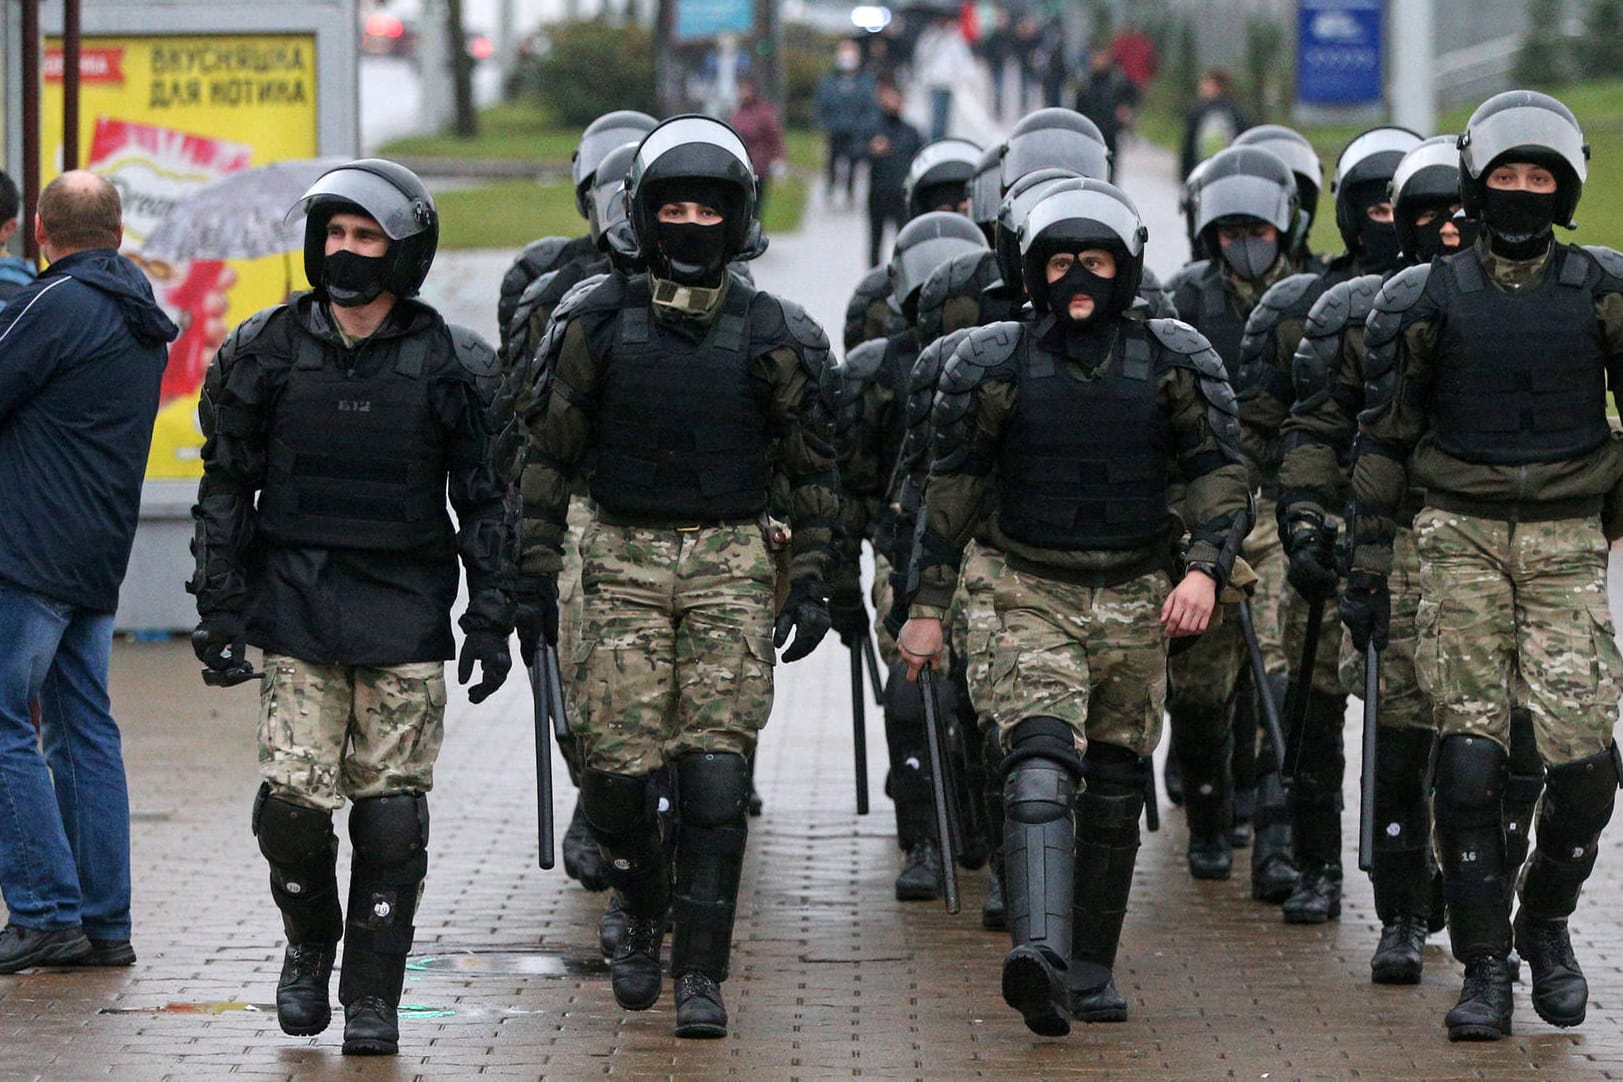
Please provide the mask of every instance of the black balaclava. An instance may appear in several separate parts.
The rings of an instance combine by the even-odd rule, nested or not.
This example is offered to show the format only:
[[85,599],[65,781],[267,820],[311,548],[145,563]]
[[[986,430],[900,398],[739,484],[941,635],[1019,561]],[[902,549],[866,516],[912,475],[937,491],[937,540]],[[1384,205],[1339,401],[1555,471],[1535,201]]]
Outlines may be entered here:
[[[705,225],[692,222],[670,223],[656,220],[656,241],[668,265],[669,278],[680,284],[713,288],[720,284],[726,265],[726,221]],[[703,180],[678,180],[661,185],[650,197],[657,215],[658,206],[671,202],[696,202],[713,208],[729,219],[736,211],[736,197],[728,186]]]
[[[1116,292],[1115,279],[1102,277],[1087,270],[1078,259],[1059,280],[1043,284],[1049,308],[1055,319],[1054,326],[1044,344],[1070,358],[1081,361],[1102,360],[1101,349],[1107,349],[1115,329],[1117,313],[1111,308]],[[1093,311],[1087,319],[1078,321],[1068,316],[1070,300],[1079,295],[1086,295],[1094,301]]]
[[957,212],[967,198],[967,183],[960,181],[949,181],[919,187],[914,198],[918,204],[928,210],[946,210],[950,212]]
[[1389,200],[1387,179],[1378,179],[1363,182],[1353,186],[1348,194],[1348,199],[1358,225],[1356,259],[1358,266],[1367,273],[1385,272],[1397,268],[1401,247],[1394,222],[1376,222],[1370,218],[1368,212],[1371,207]]
[[348,250],[340,250],[323,257],[323,287],[331,303],[344,308],[360,307],[370,303],[384,292],[385,271],[389,256],[364,256]]
[[[1406,208],[1406,212],[1417,218],[1429,210],[1435,215],[1428,224],[1413,224],[1416,250],[1406,254],[1418,263],[1428,263],[1436,257],[1459,249],[1448,249],[1443,246],[1441,235],[1442,228],[1451,222],[1459,229],[1464,220],[1451,217],[1452,201],[1435,199],[1421,203],[1415,208]],[[1462,248],[1468,243],[1462,230]]]
[[1497,254],[1512,260],[1530,259],[1544,252],[1552,237],[1557,192],[1539,193],[1530,191],[1497,189],[1485,188],[1483,202],[1483,223],[1489,235],[1490,248]]

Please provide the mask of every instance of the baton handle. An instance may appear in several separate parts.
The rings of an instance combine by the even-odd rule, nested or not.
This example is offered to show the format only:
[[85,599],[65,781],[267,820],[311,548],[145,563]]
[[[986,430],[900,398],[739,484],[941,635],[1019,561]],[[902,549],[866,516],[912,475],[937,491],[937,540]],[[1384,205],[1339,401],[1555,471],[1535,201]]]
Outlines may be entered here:
[[553,815],[553,789],[551,767],[551,747],[552,725],[548,716],[553,700],[550,666],[544,664],[544,647],[532,657],[530,669],[534,707],[534,739],[537,785],[537,835],[539,868],[549,871],[555,864]]
[[1376,772],[1378,749],[1378,715],[1379,653],[1372,642],[1366,645],[1365,658],[1366,670],[1364,687],[1361,792],[1358,861],[1360,870],[1368,872],[1372,869],[1376,828]]
[[958,914],[960,907],[956,869],[956,854],[953,849],[953,834],[948,802],[951,797],[945,773],[946,746],[938,715],[932,669],[926,667],[919,673],[919,682],[924,702],[927,750],[930,758],[930,776],[934,799],[935,819],[943,857],[943,880],[946,910],[950,914]]
[[870,807],[869,798],[865,716],[865,695],[863,671],[864,658],[861,645],[852,642],[850,649],[850,665],[856,804],[858,816],[869,814]]

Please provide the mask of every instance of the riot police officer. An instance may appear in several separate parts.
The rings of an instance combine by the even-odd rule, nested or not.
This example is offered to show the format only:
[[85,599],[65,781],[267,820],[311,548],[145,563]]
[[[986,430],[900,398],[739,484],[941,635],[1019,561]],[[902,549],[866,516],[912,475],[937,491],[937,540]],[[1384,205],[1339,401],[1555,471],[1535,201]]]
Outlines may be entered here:
[[[1254,146],[1269,151],[1287,165],[1294,177],[1298,203],[1298,219],[1289,232],[1289,248],[1293,262],[1302,272],[1321,273],[1325,266],[1325,259],[1311,252],[1309,245],[1312,226],[1316,219],[1319,200],[1323,185],[1323,167],[1311,142],[1295,130],[1281,125],[1267,124],[1252,127],[1236,136],[1231,146]],[[1186,188],[1192,181],[1186,180]]]
[[[834,460],[818,410],[826,337],[804,311],[727,273],[727,262],[759,245],[754,178],[742,143],[732,129],[712,118],[685,116],[666,121],[643,138],[631,166],[627,197],[644,273],[616,271],[557,310],[545,344],[548,388],[528,424],[531,450],[523,472],[524,513],[518,632],[526,650],[557,635],[557,573],[572,475],[584,473],[596,514],[581,540],[584,592],[574,677],[585,811],[628,921],[611,958],[611,987],[622,1008],[643,1011],[658,1001],[667,909],[675,926],[672,954],[678,1037],[723,1037],[729,1022],[719,986],[728,975],[733,920],[747,830],[748,758],[770,710],[774,637],[790,662],[810,653],[830,625],[823,586],[837,518]],[[762,523],[770,489],[786,490],[794,545],[787,599],[773,621],[775,570]],[[672,876],[655,817],[655,775],[669,763],[675,768],[679,821]]]
[[944,138],[924,145],[913,157],[903,183],[903,194],[909,219],[931,211],[945,211],[962,214],[968,211],[969,186],[976,163],[982,153],[981,148],[970,141],[958,138]]
[[[469,695],[476,703],[501,684],[509,668],[510,605],[504,592],[502,498],[489,451],[482,409],[497,372],[491,347],[414,298],[433,261],[439,226],[433,199],[415,174],[393,162],[365,158],[324,173],[289,213],[306,215],[304,267],[314,290],[250,317],[224,341],[208,371],[199,405],[204,471],[194,512],[196,572],[190,584],[201,617],[193,643],[215,683],[250,678],[245,643],[265,649],[259,732],[261,785],[252,820],[289,941],[276,997],[279,1024],[289,1035],[319,1034],[329,1023],[328,983],[340,937],[347,941],[338,998],[345,1005],[345,1054],[395,1054],[398,1046],[397,1008],[427,861],[429,791],[443,730],[445,660],[454,653],[449,614],[457,595],[459,553],[470,585],[459,676],[466,683],[477,660],[484,675]],[[346,921],[338,892],[331,815],[348,798],[353,804],[348,826],[354,850]],[[447,488],[458,526],[446,513]]]
[[[1493,1040],[1510,1033],[1513,1004],[1507,955],[1512,944],[1531,968],[1533,1006],[1543,1020],[1564,1028],[1584,1021],[1588,990],[1567,927],[1612,812],[1620,771],[1614,739],[1621,665],[1606,596],[1607,543],[1599,515],[1603,496],[1623,473],[1623,457],[1607,423],[1607,383],[1616,399],[1623,351],[1623,257],[1608,249],[1588,250],[1554,241],[1553,226],[1571,224],[1587,172],[1588,147],[1572,111],[1551,96],[1509,90],[1477,107],[1460,138],[1461,193],[1466,213],[1481,216],[1484,232],[1470,248],[1400,273],[1382,286],[1367,326],[1368,409],[1361,415],[1353,473],[1353,552],[1340,610],[1357,646],[1388,641],[1395,524],[1409,485],[1424,489],[1424,505],[1414,522],[1421,573],[1417,667],[1441,736],[1435,771],[1435,818],[1453,952],[1466,968],[1461,997],[1444,1019],[1452,1040]],[[1547,773],[1533,854],[1522,877],[1515,923],[1510,920],[1502,813],[1511,705],[1524,696]]]
[[[957,583],[963,545],[981,520],[986,479],[996,471],[1000,495],[989,528],[1007,562],[992,586],[999,627],[992,641],[991,714],[1003,741],[1007,910],[1013,946],[1003,965],[1002,994],[1035,1033],[1063,1036],[1074,1018],[1124,1019],[1127,1005],[1115,991],[1112,970],[1130,887],[1145,789],[1144,758],[1158,741],[1165,684],[1165,636],[1202,632],[1252,518],[1231,396],[1220,360],[1198,333],[1176,320],[1130,320],[1146,234],[1136,210],[1117,188],[1091,178],[1055,192],[1032,209],[1020,234],[1035,323],[998,323],[972,331],[950,360],[935,408],[935,453],[926,490],[927,523],[918,552],[918,587],[899,641],[912,678],[941,653],[943,616]],[[1169,582],[1169,551],[1181,529],[1168,512],[1168,478],[1176,470],[1186,477],[1193,540]]]

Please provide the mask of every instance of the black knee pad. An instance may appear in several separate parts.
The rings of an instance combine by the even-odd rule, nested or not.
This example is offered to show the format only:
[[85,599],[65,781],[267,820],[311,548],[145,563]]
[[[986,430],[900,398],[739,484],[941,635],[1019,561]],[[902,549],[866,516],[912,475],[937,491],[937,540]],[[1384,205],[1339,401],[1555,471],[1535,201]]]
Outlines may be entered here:
[[349,828],[356,863],[382,867],[426,864],[426,848],[429,836],[429,815],[426,794],[402,793],[356,800],[350,815]]
[[302,805],[271,795],[268,785],[262,785],[255,800],[252,816],[252,826],[262,853],[271,863],[282,865],[301,865],[329,857],[334,851],[336,840],[332,827],[332,813]]
[[1463,830],[1500,826],[1505,782],[1507,758],[1505,751],[1490,738],[1454,734],[1441,741],[1437,759],[1435,815],[1439,827],[1450,830]]
[[732,753],[691,753],[676,761],[682,825],[702,828],[735,827],[745,823],[750,774],[747,759]]
[[657,807],[658,793],[649,776],[633,776],[600,771],[589,768],[583,771],[581,790],[586,818],[594,834],[600,837],[630,834],[646,828],[652,821]]
[[1005,820],[1028,825],[1052,822],[1069,814],[1076,798],[1076,775],[1061,764],[1041,756],[1029,756],[1006,773],[1004,788]]
[[1086,783],[1088,792],[1103,797],[1144,795],[1150,770],[1149,762],[1127,748],[1107,743],[1090,742],[1082,763],[1082,776]]
[[1033,759],[1046,760],[1068,771],[1073,781],[1082,775],[1082,761],[1076,750],[1074,733],[1069,725],[1061,719],[1047,716],[1036,716],[1023,719],[1007,733],[1008,753],[1000,763],[1000,771],[1005,777],[1023,762]]
[[1572,860],[1579,849],[1588,850],[1594,846],[1611,817],[1623,767],[1619,763],[1616,743],[1605,751],[1583,759],[1547,769],[1545,785],[1545,801],[1539,813],[1537,830],[1538,848],[1562,859]]

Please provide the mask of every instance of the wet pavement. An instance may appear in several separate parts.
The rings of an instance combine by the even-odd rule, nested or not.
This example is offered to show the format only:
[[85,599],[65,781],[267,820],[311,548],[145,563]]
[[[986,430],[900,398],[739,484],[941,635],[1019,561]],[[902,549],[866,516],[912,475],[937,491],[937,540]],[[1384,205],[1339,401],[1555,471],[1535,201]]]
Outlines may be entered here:
[[[1572,927],[1592,989],[1588,1023],[1564,1032],[1538,1022],[1520,985],[1514,1037],[1490,1046],[1449,1045],[1440,1022],[1458,990],[1459,970],[1433,936],[1421,986],[1373,987],[1366,964],[1377,933],[1367,880],[1355,871],[1353,812],[1346,817],[1348,898],[1340,922],[1318,927],[1283,926],[1276,909],[1250,901],[1247,881],[1194,883],[1184,871],[1182,818],[1163,802],[1161,833],[1145,836],[1117,976],[1131,1009],[1127,1024],[1078,1028],[1067,1040],[1038,1039],[999,1001],[998,972],[1007,937],[979,928],[984,873],[962,873],[964,913],[950,918],[938,903],[896,903],[890,890],[899,859],[882,782],[883,737],[876,708],[869,707],[871,816],[854,815],[847,656],[832,639],[806,661],[778,669],[778,699],[761,747],[758,776],[767,808],[752,824],[730,981],[731,1037],[714,1043],[675,1041],[669,991],[652,1011],[632,1015],[615,1007],[594,942],[603,899],[536,865],[530,703],[521,674],[477,710],[454,690],[434,793],[430,871],[406,993],[401,1056],[385,1061],[340,1058],[340,1024],[315,1039],[282,1036],[271,1008],[282,938],[248,820],[256,783],[253,692],[204,689],[187,643],[120,641],[114,652],[113,699],[125,731],[134,813],[136,966],[123,970],[47,971],[0,979],[0,1079],[395,1079],[534,1078],[830,1079],[1249,1078],[1581,1079],[1623,1077],[1623,913],[1613,902],[1623,887],[1623,827],[1612,830]],[[762,286],[787,291],[834,328],[866,248],[854,213],[818,215],[819,229],[779,240],[756,267]],[[430,293],[455,318],[492,331],[494,283],[508,256],[445,255]],[[1153,248],[1173,210],[1158,158],[1129,157],[1124,177],[1150,219]],[[1357,808],[1357,703],[1349,721],[1348,809]],[[557,818],[566,821],[572,801],[560,760]]]

